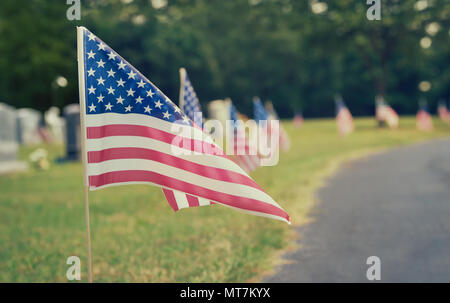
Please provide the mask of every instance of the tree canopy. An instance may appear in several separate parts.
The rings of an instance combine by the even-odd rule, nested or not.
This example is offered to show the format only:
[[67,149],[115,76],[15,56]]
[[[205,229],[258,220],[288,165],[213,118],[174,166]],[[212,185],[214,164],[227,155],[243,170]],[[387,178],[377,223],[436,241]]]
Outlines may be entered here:
[[[416,111],[419,98],[427,98],[432,109],[440,99],[450,99],[450,5],[449,1],[423,0],[381,0],[381,20],[367,20],[366,13],[369,6],[365,0],[304,1],[284,0],[124,0],[81,1],[81,21],[67,21],[66,12],[69,7],[64,1],[32,0],[3,0],[0,4],[0,100],[18,107],[31,107],[44,110],[53,105],[61,107],[78,101],[78,91],[75,26],[83,24],[129,61],[177,103],[179,84],[178,69],[185,66],[202,104],[214,99],[230,97],[239,111],[251,115],[252,97],[256,95],[273,102],[281,117],[292,117],[294,110],[301,109],[306,116],[328,116],[334,113],[334,95],[341,94],[352,112],[357,115],[373,115],[375,95],[381,95],[401,113],[412,113]],[[69,81],[64,88],[56,80],[61,75]]]

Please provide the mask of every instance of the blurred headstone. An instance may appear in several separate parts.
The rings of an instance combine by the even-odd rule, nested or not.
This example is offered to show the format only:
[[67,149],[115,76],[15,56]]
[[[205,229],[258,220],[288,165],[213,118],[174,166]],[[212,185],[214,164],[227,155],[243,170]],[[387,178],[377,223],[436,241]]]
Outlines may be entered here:
[[17,139],[17,129],[16,112],[14,108],[0,102],[0,174],[13,171],[23,170],[27,168],[26,164],[17,160],[18,147],[19,147]]
[[81,145],[80,128],[80,109],[79,104],[70,104],[65,107],[63,111],[66,122],[66,160],[79,160],[80,158]]
[[217,129],[216,131],[216,135],[220,137],[224,135],[224,132],[226,128],[226,121],[230,119],[230,114],[229,110],[231,102],[230,98],[225,100],[217,100],[211,101],[208,105],[208,115],[209,119],[211,119],[218,120],[222,125],[222,133],[220,133]]
[[56,107],[51,107],[44,113],[45,123],[50,133],[52,143],[62,144],[64,142],[65,124],[65,119],[60,116],[60,109]]
[[39,132],[40,127],[42,122],[42,115],[39,111],[29,108],[22,108],[17,110],[17,130],[18,140],[20,144],[27,145],[32,145],[41,143],[41,136]]

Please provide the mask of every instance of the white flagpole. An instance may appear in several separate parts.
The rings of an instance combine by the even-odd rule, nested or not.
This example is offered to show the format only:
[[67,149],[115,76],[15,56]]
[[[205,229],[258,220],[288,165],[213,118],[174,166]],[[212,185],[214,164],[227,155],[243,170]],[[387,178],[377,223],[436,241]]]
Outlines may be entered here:
[[179,69],[180,81],[180,85],[179,102],[179,106],[182,111],[183,113],[184,111],[183,107],[184,105],[184,90],[185,82],[186,72],[185,68],[181,68]]
[[84,58],[83,54],[84,42],[83,38],[84,34],[84,27],[77,27],[77,47],[78,65],[79,87],[80,114],[81,136],[81,148],[83,168],[84,193],[85,205],[85,214],[87,239],[88,273],[88,282],[91,283],[93,282],[92,268],[91,249],[90,228],[89,207],[88,194],[89,190],[89,186],[87,174],[87,164],[86,141],[85,114],[86,110],[85,95],[85,86],[84,63]]

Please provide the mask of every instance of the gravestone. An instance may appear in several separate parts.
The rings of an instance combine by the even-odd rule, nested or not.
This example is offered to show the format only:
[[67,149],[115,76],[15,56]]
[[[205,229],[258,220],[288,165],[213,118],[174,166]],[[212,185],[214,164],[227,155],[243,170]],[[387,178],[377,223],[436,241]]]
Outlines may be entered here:
[[65,139],[66,147],[66,160],[71,160],[75,161],[80,159],[81,150],[80,121],[80,109],[79,104],[72,104],[65,106],[63,111],[66,122],[66,141]]
[[8,172],[21,170],[26,169],[26,164],[17,160],[17,156],[18,150],[19,145],[17,141],[17,129],[16,112],[14,108],[0,102],[0,174]]
[[46,126],[50,132],[51,140],[52,143],[60,144],[64,143],[65,129],[65,119],[60,116],[60,109],[56,107],[51,107],[45,112],[44,117]]
[[21,108],[16,111],[17,117],[17,130],[18,140],[19,144],[28,145],[33,145],[41,143],[42,140],[39,131],[42,121],[42,115],[39,111],[29,108]]

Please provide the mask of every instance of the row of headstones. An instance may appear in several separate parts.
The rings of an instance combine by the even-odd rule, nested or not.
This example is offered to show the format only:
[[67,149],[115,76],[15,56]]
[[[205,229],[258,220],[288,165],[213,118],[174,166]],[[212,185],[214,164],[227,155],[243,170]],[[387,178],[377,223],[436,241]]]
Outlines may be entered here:
[[66,147],[66,160],[78,160],[80,153],[80,112],[78,104],[71,104],[66,106],[63,110],[63,117],[61,117],[59,109],[55,107],[51,108],[43,115],[38,111],[28,108],[16,109],[6,104],[0,103],[0,162],[12,162],[17,160],[17,156],[19,145],[34,145],[45,141],[60,144],[65,143]]

